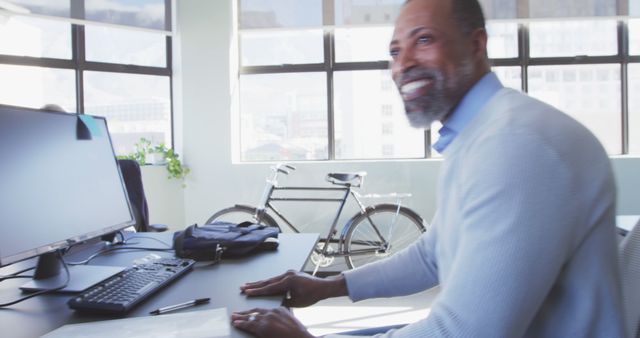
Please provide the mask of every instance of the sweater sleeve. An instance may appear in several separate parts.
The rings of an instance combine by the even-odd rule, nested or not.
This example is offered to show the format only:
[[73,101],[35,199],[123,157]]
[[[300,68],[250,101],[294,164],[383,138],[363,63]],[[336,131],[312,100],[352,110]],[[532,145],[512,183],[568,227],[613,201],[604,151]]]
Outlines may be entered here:
[[346,280],[349,296],[352,301],[357,301],[371,298],[401,296],[415,293],[436,286],[438,282],[437,266],[435,255],[436,227],[432,226],[412,245],[386,259],[368,264],[356,269],[343,272]]
[[[460,214],[461,224],[449,225],[457,228],[455,250],[439,295],[432,305],[430,315],[425,319],[376,337],[521,337],[538,311],[572,249],[570,243],[574,243],[575,229],[581,219],[574,206],[580,196],[575,196],[571,172],[562,158],[538,138],[520,134],[506,133],[494,135],[466,154],[463,173],[458,178],[461,185]],[[404,268],[417,271],[415,265]],[[388,263],[401,263],[400,259]],[[415,245],[411,250],[420,251]],[[408,259],[402,263],[411,264]]]

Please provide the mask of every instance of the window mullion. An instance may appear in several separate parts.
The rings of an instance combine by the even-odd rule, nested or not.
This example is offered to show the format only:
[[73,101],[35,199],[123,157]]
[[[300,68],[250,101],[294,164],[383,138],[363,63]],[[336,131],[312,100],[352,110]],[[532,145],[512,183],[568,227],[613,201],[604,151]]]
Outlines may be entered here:
[[328,27],[333,27],[335,23],[335,0],[323,0],[322,6],[323,10],[324,40],[323,38],[324,48],[324,70],[326,74],[327,108],[327,116],[328,160],[336,160],[335,121],[334,94],[334,80],[335,48],[334,29]]
[[327,117],[328,130],[327,134],[328,140],[328,159],[333,161],[336,157],[335,126],[334,92],[334,81],[333,76],[334,72],[333,68],[335,57],[334,51],[335,49],[335,41],[332,29],[326,29],[324,36],[324,53],[325,67],[327,86],[327,109],[328,119]]
[[72,24],[72,29],[72,58],[75,64],[76,84],[76,102],[77,112],[81,114],[85,114],[84,105],[84,70],[85,48],[85,43],[84,26]]
[[621,61],[620,73],[621,79],[621,113],[622,129],[621,134],[622,136],[621,143],[622,141],[621,154],[629,154],[629,113],[628,90],[628,85],[629,41],[628,39],[629,35],[627,23],[623,21],[618,21],[618,32],[617,36],[618,40],[618,56]]
[[529,35],[528,27],[524,24],[519,24],[518,33],[518,46],[520,62],[521,70],[521,88],[524,93],[528,93],[528,70],[530,54]]

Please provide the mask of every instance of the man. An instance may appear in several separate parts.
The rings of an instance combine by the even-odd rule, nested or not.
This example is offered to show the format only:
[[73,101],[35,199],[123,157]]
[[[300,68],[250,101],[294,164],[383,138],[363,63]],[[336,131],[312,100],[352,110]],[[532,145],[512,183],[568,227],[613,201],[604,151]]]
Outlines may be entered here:
[[[347,295],[354,301],[368,298],[407,295],[441,284],[441,290],[427,318],[384,334],[392,337],[623,337],[615,231],[615,187],[610,165],[604,150],[591,133],[568,116],[549,106],[514,90],[504,88],[490,69],[486,52],[487,39],[483,15],[477,0],[411,0],[405,3],[398,18],[390,47],[393,77],[404,100],[408,118],[414,126],[428,128],[434,120],[442,121],[441,137],[434,146],[444,157],[438,190],[437,209],[431,228],[417,243],[389,258],[324,280],[292,272],[267,280],[244,285],[240,289],[248,296],[288,293],[287,306],[308,306],[324,298]],[[284,308],[273,310],[256,309],[232,314],[232,325],[260,337],[311,337],[305,328]]]

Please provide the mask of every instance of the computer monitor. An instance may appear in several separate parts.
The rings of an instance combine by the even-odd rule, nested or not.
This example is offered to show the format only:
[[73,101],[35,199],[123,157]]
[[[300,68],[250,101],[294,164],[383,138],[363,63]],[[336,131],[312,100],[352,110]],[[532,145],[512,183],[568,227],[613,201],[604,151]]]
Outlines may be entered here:
[[[60,266],[56,252],[73,244],[126,228],[135,223],[132,211],[114,153],[106,122],[104,118],[24,108],[0,105],[0,266],[4,266],[33,257],[39,257],[34,279],[22,288],[27,291],[53,288],[66,280],[66,273]],[[115,267],[72,266],[69,284],[64,291],[80,291],[123,269]]]

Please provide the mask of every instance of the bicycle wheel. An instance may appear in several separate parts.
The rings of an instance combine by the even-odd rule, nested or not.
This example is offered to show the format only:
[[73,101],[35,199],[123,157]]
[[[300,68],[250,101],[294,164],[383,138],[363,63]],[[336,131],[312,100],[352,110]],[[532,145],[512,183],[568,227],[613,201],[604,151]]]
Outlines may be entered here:
[[207,220],[205,224],[210,224],[216,221],[224,221],[238,224],[247,221],[274,227],[280,228],[278,224],[271,216],[264,212],[256,219],[257,212],[255,207],[243,205],[235,205],[235,206],[223,209],[215,213]]
[[346,226],[348,230],[343,245],[346,263],[349,268],[355,268],[381,259],[391,255],[405,248],[418,239],[422,233],[426,231],[426,224],[420,216],[411,209],[391,204],[381,204],[372,207],[368,207],[365,213],[360,214],[351,219]]

